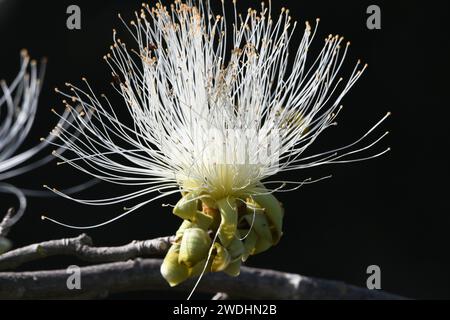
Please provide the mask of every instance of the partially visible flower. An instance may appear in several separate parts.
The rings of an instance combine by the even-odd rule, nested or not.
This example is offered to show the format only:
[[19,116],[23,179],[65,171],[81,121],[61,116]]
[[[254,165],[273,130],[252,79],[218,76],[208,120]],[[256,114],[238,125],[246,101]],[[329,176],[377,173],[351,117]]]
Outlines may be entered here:
[[33,163],[25,164],[48,144],[45,140],[30,149],[21,152],[17,152],[20,147],[29,133],[34,121],[40,92],[45,69],[45,59],[38,70],[36,61],[30,59],[27,52],[24,49],[21,53],[21,68],[15,79],[8,86],[4,80],[0,81],[0,149],[0,192],[14,194],[19,200],[19,207],[15,215],[19,219],[22,215],[26,207],[26,198],[23,191],[11,185],[1,181],[11,178],[24,173],[51,161],[50,155]]
[[[52,195],[47,191],[29,190],[16,187],[4,181],[25,173],[42,166],[55,159],[51,154],[36,159],[37,155],[54,139],[53,135],[41,139],[40,143],[24,151],[20,149],[29,134],[34,122],[45,71],[46,61],[43,59],[39,68],[35,60],[31,60],[26,50],[21,51],[21,65],[20,70],[14,80],[8,85],[5,80],[0,80],[0,193],[7,193],[15,195],[19,201],[19,206],[12,217],[0,225],[0,236],[5,228],[9,228],[21,218],[26,208],[27,202],[26,196],[47,196]],[[84,188],[93,183],[89,183],[65,190],[70,193]],[[58,127],[68,121],[69,111],[63,115],[63,119],[58,123]]]
[[346,146],[314,155],[304,156],[305,151],[325,129],[336,124],[335,119],[341,108],[341,100],[359,78],[366,67],[358,62],[346,81],[339,76],[350,42],[344,43],[343,37],[330,35],[326,39],[322,50],[310,63],[306,56],[317,29],[307,23],[297,51],[292,56],[288,49],[296,25],[285,8],[276,18],[272,16],[270,9],[263,4],[260,12],[249,8],[247,15],[232,14],[233,24],[227,24],[224,8],[221,16],[214,14],[208,1],[189,0],[185,3],[177,1],[168,8],[159,3],[152,7],[145,5],[128,28],[138,44],[138,50],[131,53],[114,32],[114,43],[105,59],[111,68],[117,91],[121,94],[132,121],[120,118],[107,98],[98,99],[87,83],[87,91],[68,83],[71,93],[61,93],[81,105],[85,112],[92,111],[92,121],[77,120],[71,125],[81,136],[74,140],[70,130],[61,129],[58,135],[75,157],[69,158],[58,154],[63,162],[95,177],[114,184],[137,186],[137,191],[112,198],[92,200],[77,199],[56,191],[60,195],[89,205],[108,205],[145,197],[142,201],[114,219],[94,226],[74,227],[82,229],[104,225],[167,195],[181,191],[183,197],[173,210],[184,221],[162,267],[162,273],[171,285],[175,285],[189,277],[209,271],[224,271],[233,275],[238,274],[241,261],[276,244],[281,236],[283,209],[272,194],[290,182],[296,188],[311,181],[283,182],[268,180],[276,173],[335,163],[342,163],[377,157],[387,151],[359,159],[349,157],[368,149],[381,140],[385,134],[370,143],[357,147],[387,116],[360,138]]

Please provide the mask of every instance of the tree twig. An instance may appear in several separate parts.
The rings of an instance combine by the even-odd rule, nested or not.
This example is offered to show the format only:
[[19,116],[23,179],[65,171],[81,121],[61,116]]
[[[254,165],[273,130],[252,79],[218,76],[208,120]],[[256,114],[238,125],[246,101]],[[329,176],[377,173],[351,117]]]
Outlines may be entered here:
[[138,257],[161,255],[165,253],[170,247],[173,237],[170,236],[141,241],[133,241],[126,245],[114,247],[93,247],[93,243],[91,238],[85,234],[81,234],[79,237],[72,238],[53,240],[30,245],[14,250],[7,252],[0,256],[0,270],[4,270],[13,269],[25,263],[56,255],[70,255],[89,262],[101,262],[122,261]]
[[215,294],[212,298],[212,300],[229,300],[230,298],[228,294],[223,292],[219,292]]
[[[28,299],[67,298],[89,296],[98,294],[102,295],[140,290],[180,290],[188,292],[193,287],[193,280],[188,281],[181,285],[171,289],[161,276],[159,271],[161,263],[161,259],[137,259],[127,261],[95,265],[81,268],[81,290],[68,290],[66,283],[68,275],[65,270],[37,271],[29,272],[0,272],[0,299]],[[253,299],[401,299],[401,297],[380,291],[365,289],[343,283],[270,270],[242,267],[240,276],[232,278],[222,273],[215,273],[206,275],[199,284],[198,291],[207,293],[226,292],[230,295]]]
[[6,238],[12,226],[17,222],[20,217],[16,217],[16,219],[13,219],[15,211],[14,208],[10,208],[7,212],[2,220],[1,219],[0,226],[0,254],[1,254],[9,250],[12,246],[12,244],[10,240]]
[[0,235],[1,237],[5,237],[7,236],[9,232],[11,227],[20,219],[20,217],[16,217],[16,219],[13,219],[15,211],[14,208],[9,208],[7,212],[4,217],[0,223]]
[[[81,267],[82,290],[69,290],[66,283],[69,276],[65,269],[57,270],[25,272],[0,272],[0,298],[8,299],[79,298],[104,297],[111,293],[115,293],[142,290],[176,290],[191,291],[193,284],[193,279],[171,289],[160,275],[160,259],[140,259],[130,260],[138,257],[163,255],[175,238],[171,236],[142,241],[134,241],[124,246],[112,247],[93,247],[91,238],[84,233],[74,238],[53,240],[35,244],[7,252],[0,256],[0,270],[13,269],[25,263],[56,255],[70,255],[89,262],[114,262]],[[370,290],[339,282],[303,276],[279,271],[242,267],[240,277],[232,278],[222,273],[207,274],[201,281],[198,290],[202,292],[212,293],[223,292],[229,297],[263,299],[401,299],[402,297],[376,290]],[[223,294],[215,298],[222,298]]]

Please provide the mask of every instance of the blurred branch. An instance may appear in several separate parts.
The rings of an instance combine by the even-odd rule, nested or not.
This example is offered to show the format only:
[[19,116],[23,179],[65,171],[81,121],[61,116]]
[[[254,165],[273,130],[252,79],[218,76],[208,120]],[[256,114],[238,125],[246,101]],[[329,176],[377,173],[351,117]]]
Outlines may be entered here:
[[88,262],[101,262],[122,261],[138,257],[160,255],[164,254],[169,249],[173,237],[164,237],[141,241],[133,241],[126,245],[114,247],[92,247],[93,243],[91,238],[85,234],[81,234],[80,236],[73,238],[54,240],[39,243],[30,245],[14,250],[7,252],[0,256],[0,270],[13,269],[25,263],[56,255],[71,255]]
[[14,208],[10,208],[7,212],[2,220],[1,219],[0,226],[0,255],[5,252],[9,250],[12,246],[12,245],[11,241],[7,238],[6,237],[8,234],[11,228],[21,217],[22,216],[15,216],[15,212]]
[[213,296],[211,300],[229,300],[230,298],[228,294],[223,292],[219,292],[217,293]]
[[[171,289],[161,276],[159,271],[162,259],[140,259],[81,267],[81,290],[69,290],[66,285],[68,275],[65,269],[60,270],[25,272],[0,272],[0,299],[32,299],[86,297],[98,296],[103,297],[109,294],[123,292],[142,290],[180,290],[188,292],[193,286],[192,280]],[[400,297],[379,291],[365,289],[338,282],[306,277],[299,275],[270,270],[242,267],[241,274],[236,278],[232,278],[222,273],[207,274],[200,283],[198,291],[207,293],[226,292],[232,296],[254,299],[399,299]]]
[[[25,272],[0,272],[0,299],[24,299],[71,298],[82,299],[107,297],[109,294],[145,290],[175,290],[189,292],[195,283],[193,279],[171,289],[160,274],[161,259],[142,259],[136,257],[165,254],[173,237],[165,237],[142,241],[134,241],[127,245],[116,247],[93,247],[91,239],[84,234],[74,238],[48,241],[23,247],[0,255],[0,269],[11,269],[31,261],[55,255],[71,255],[90,262],[99,262],[125,260],[118,262],[98,264],[81,268],[81,290],[68,290],[66,283],[69,276],[66,269]],[[378,290],[370,290],[339,282],[298,275],[279,271],[242,267],[240,276],[234,278],[222,273],[213,273],[205,275],[198,287],[199,292],[216,294],[215,299],[239,298],[262,299],[403,299],[401,297]]]
[[4,217],[0,223],[0,236],[5,238],[8,234],[11,228],[21,217],[14,217],[15,212],[14,208],[10,208],[7,212]]

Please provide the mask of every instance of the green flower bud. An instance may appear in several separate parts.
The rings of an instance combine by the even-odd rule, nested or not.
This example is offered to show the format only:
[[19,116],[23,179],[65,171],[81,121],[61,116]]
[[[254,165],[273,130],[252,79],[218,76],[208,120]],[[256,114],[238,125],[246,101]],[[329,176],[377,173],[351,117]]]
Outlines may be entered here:
[[247,236],[246,237],[243,241],[244,241],[244,247],[245,251],[243,255],[242,256],[242,261],[246,261],[247,260],[249,256],[254,254],[257,238],[256,232],[252,229],[249,233],[249,230],[241,230],[240,235],[241,233],[241,237]]
[[251,254],[255,255],[262,252],[267,250],[271,247],[273,246],[273,242],[268,240],[265,238],[259,237],[257,234],[257,238],[253,253]]
[[210,248],[211,244],[211,240],[207,232],[199,228],[191,228],[185,229],[180,245],[180,250],[178,260],[181,263],[185,263],[189,267],[191,267],[206,257]]
[[270,223],[273,239],[273,244],[278,243],[282,235],[282,226],[284,211],[282,207],[280,202],[271,194],[260,194],[253,196],[254,201],[261,207],[265,209],[265,214]]
[[232,259],[234,260],[238,259],[238,261],[245,252],[245,250],[243,242],[236,237],[234,237],[232,241],[227,248],[228,252],[229,252]]
[[258,236],[258,239],[263,239],[267,242],[274,244],[274,242],[272,238],[272,234],[270,229],[269,224],[265,215],[258,213],[251,213],[253,214],[248,214],[244,216],[245,219],[249,225],[253,227],[255,231]]
[[214,219],[211,216],[200,211],[197,211],[195,216],[194,221],[198,226],[200,228],[206,231],[209,229],[212,224]]
[[242,263],[240,259],[237,259],[229,264],[227,268],[224,270],[223,271],[227,274],[234,277],[239,275],[240,274],[240,270],[241,264]]
[[182,224],[180,226],[176,233],[175,242],[177,242],[182,239],[183,235],[184,235],[184,231],[189,228],[193,228],[198,226],[195,223],[191,222],[188,220],[184,220]]
[[211,271],[212,261],[213,263],[212,259],[209,259],[208,264],[209,265],[205,268],[205,264],[207,260],[207,257],[204,257],[206,258],[202,260],[196,264],[190,269],[190,273],[189,276],[192,277],[198,276],[205,270],[205,273],[207,273]]
[[[161,272],[163,276],[172,287],[189,278],[200,275],[204,272],[218,272],[222,271],[231,276],[239,276],[242,262],[250,256],[265,251],[278,242],[282,234],[283,207],[272,194],[248,196],[238,199],[243,201],[238,203],[236,197],[230,196],[216,201],[205,193],[201,193],[198,199],[199,194],[186,192],[174,208],[173,213],[184,220],[176,233],[175,242],[167,254],[161,267]],[[210,234],[217,233],[218,239],[213,245]],[[214,248],[208,260],[211,244]],[[246,239],[240,240],[243,236]]]
[[236,198],[232,197],[228,197],[222,199],[217,202],[221,217],[221,222],[219,228],[219,232],[218,236],[223,246],[227,247],[233,239],[235,235],[237,228],[237,224],[238,216],[236,208]]
[[180,244],[173,244],[166,255],[161,266],[160,271],[162,275],[171,287],[175,286],[184,281],[189,277],[190,272],[187,266],[179,262],[179,254]]
[[231,260],[231,257],[229,253],[223,246],[216,242],[215,244],[214,242],[214,247],[216,251],[216,253],[213,259],[211,270],[213,272],[217,272],[222,271],[227,268]]
[[192,193],[188,193],[182,197],[178,202],[174,208],[173,213],[183,219],[193,221],[197,212],[197,210],[198,200],[192,200],[198,197]]

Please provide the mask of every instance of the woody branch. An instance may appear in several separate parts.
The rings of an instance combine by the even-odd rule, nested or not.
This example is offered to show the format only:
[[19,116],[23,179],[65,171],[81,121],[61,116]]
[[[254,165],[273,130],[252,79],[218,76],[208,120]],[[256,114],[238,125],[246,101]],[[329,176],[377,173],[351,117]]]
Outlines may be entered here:
[[[189,291],[194,284],[192,279],[174,288],[169,288],[159,272],[162,260],[154,258],[165,255],[173,240],[171,236],[141,241],[134,241],[126,245],[114,247],[94,247],[90,237],[84,233],[77,237],[36,243],[10,251],[0,255],[0,299],[96,298],[105,297],[110,294],[146,290],[162,291],[167,290]],[[198,288],[198,292],[211,293],[221,292],[225,294],[216,295],[214,299],[222,299],[227,297],[251,299],[402,299],[402,297],[377,290],[370,290],[339,282],[278,271],[246,267],[242,267],[240,276],[234,278],[221,273],[208,274],[202,280]],[[80,268],[83,286],[81,290],[68,290],[66,283],[68,275],[66,269],[34,271],[13,271],[18,267],[30,262],[58,255],[72,256],[94,264]]]

